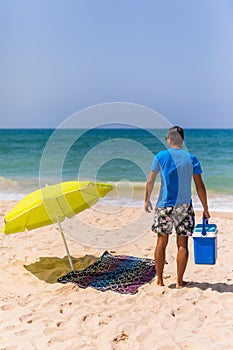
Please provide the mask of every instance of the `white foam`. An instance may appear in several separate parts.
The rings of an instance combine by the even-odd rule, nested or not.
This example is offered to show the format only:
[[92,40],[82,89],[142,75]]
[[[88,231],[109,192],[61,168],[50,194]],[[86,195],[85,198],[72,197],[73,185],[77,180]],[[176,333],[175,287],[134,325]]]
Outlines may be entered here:
[[27,181],[23,180],[23,184],[20,184],[18,181],[4,177],[0,176],[0,199],[3,200],[19,200],[23,198],[26,194],[30,192],[31,188],[26,185],[25,187],[24,183],[28,184]]
[[[233,202],[233,197],[232,195],[216,194],[213,197],[212,195],[208,197],[208,201],[209,211],[211,212],[215,211],[224,212],[233,212],[232,204]],[[193,205],[195,209],[195,210],[199,210],[202,211],[203,209],[199,199],[195,196],[193,198]]]
[[[231,195],[219,194],[215,194],[214,196],[210,196],[208,199],[209,208],[210,212],[233,212],[233,196]],[[144,200],[142,195],[140,198],[125,198],[121,197],[116,200],[115,200],[111,197],[111,193],[109,193],[108,196],[101,200],[104,205],[108,205],[113,206],[115,205],[120,206],[118,205],[126,206],[126,202],[128,207],[129,206],[134,207],[139,207],[143,208],[144,204]],[[203,209],[200,201],[197,196],[193,196],[193,205],[194,209],[198,211],[202,211]],[[155,206],[156,202],[156,197],[152,202],[153,207]]]
[[15,200],[19,200],[23,198],[26,194],[22,193],[12,192],[2,192],[1,190],[0,195],[0,199],[6,201]]
[[[104,199],[100,199],[100,203],[106,206],[124,206],[139,207],[143,208],[144,204],[145,183],[141,182],[135,182],[130,183],[130,186],[128,182],[122,181],[122,182],[112,183],[116,186],[116,191],[111,191]],[[22,199],[25,195],[32,191],[36,190],[38,187],[37,183],[37,179],[23,179],[18,181],[3,177],[0,176],[0,200],[18,200]],[[208,199],[210,212],[218,211],[221,212],[233,212],[233,194],[213,193],[209,193]],[[193,197],[193,205],[195,210],[201,211],[203,210],[200,201],[195,194]],[[154,207],[155,205],[159,189],[158,185],[154,188],[154,193],[152,197],[152,203]],[[130,192],[127,188],[130,187]]]

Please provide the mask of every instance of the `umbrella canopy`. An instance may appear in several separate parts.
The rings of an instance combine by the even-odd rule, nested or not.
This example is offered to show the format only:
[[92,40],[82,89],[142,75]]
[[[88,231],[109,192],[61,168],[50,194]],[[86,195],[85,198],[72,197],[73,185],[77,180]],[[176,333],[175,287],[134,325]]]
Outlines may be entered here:
[[[5,224],[2,229],[3,233],[8,234],[20,232],[24,232],[26,229],[30,230],[55,223],[58,224],[66,247],[69,259],[70,261],[70,257],[63,233],[60,224],[65,218],[69,218],[91,206],[97,202],[100,197],[104,197],[107,193],[113,189],[113,185],[106,183],[83,181],[72,181],[70,182],[63,182],[59,184],[44,187],[27,195],[19,202],[15,205],[11,211],[6,214],[4,218]],[[71,262],[71,267],[73,271],[73,266]]]
[[54,223],[63,221],[66,217],[69,218],[91,206],[97,202],[99,197],[104,197],[108,192],[112,190],[113,186],[107,183],[103,183],[84,181],[73,181],[71,182],[64,182],[60,184],[48,186],[27,195],[19,202],[14,207],[11,211],[6,214],[4,219],[5,223],[2,232],[6,234],[21,232],[34,229]]

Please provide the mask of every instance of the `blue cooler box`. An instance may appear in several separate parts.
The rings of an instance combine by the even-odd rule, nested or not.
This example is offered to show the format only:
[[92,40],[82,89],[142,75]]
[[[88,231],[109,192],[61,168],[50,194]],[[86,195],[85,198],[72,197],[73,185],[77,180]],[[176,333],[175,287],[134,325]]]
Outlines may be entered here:
[[205,219],[203,219],[203,223],[201,224],[196,225],[194,231],[192,235],[194,243],[194,260],[195,264],[208,264],[212,265],[216,263],[217,255],[217,226],[214,224],[208,224],[208,221]]

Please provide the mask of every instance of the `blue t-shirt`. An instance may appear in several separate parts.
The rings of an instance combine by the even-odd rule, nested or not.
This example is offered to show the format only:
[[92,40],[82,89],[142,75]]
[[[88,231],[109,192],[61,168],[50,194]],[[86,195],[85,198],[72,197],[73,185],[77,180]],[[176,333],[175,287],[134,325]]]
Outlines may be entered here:
[[188,204],[192,203],[191,194],[191,186],[192,178],[193,174],[201,174],[202,170],[199,162],[197,158],[193,155],[186,151],[182,149],[169,148],[168,150],[161,151],[155,156],[152,165],[151,170],[161,175],[161,184],[159,197],[157,203],[157,207],[164,207],[177,205],[182,204]]

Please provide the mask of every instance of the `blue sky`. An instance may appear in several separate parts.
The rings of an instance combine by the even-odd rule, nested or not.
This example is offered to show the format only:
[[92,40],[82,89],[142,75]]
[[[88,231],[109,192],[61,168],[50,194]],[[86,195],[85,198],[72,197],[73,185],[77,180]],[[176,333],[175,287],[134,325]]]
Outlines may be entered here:
[[233,44],[233,1],[227,0],[81,0],[0,0],[0,43],[1,47],[0,66],[0,128],[31,127],[56,127],[65,119],[79,110],[96,104],[110,102],[127,102],[139,104],[156,110],[174,124],[179,124],[185,127],[224,127],[233,128]]

